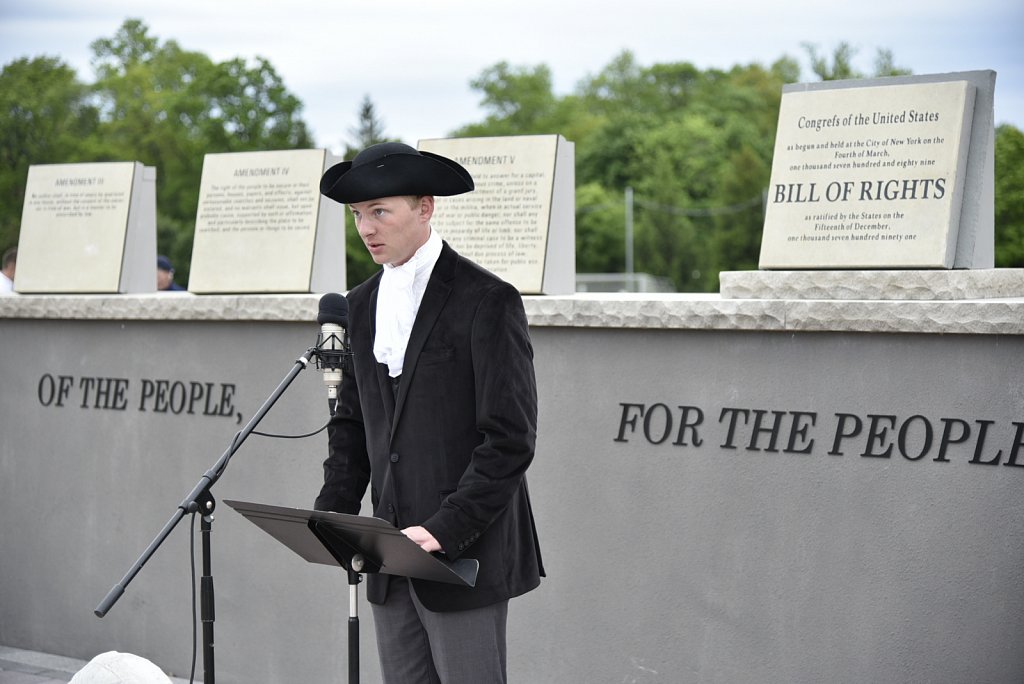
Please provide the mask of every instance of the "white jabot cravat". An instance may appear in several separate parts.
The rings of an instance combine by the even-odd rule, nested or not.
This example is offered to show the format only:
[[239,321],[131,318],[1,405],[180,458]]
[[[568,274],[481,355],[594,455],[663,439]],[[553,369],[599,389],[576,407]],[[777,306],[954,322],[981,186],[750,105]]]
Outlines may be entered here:
[[432,228],[427,242],[421,246],[410,260],[400,266],[384,265],[377,298],[374,355],[378,362],[387,364],[391,378],[402,374],[405,354],[411,330],[431,273],[442,249],[442,239]]

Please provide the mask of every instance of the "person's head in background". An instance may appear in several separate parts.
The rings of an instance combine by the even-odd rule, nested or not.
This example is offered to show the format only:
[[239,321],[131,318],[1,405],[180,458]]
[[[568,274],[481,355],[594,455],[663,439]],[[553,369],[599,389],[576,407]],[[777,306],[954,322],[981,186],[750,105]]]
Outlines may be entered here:
[[0,260],[0,291],[0,295],[7,295],[13,293],[13,283],[15,275],[16,262],[17,258],[17,247],[9,249],[3,253],[2,260]]
[[15,273],[17,257],[17,248],[13,247],[4,252],[2,259],[2,273],[13,281]]
[[162,291],[165,290],[179,290],[183,289],[174,282],[174,268],[168,257],[160,254],[157,259],[157,289]]

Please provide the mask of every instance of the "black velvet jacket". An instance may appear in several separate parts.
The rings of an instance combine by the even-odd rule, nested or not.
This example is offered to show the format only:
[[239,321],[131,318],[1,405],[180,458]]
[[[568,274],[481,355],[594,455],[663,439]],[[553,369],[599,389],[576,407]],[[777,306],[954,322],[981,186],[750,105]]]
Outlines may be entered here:
[[[371,485],[372,514],[402,528],[421,524],[438,540],[448,558],[478,558],[480,568],[475,588],[413,579],[416,595],[430,611],[471,609],[514,597],[537,587],[544,572],[524,473],[533,459],[537,420],[537,396],[532,347],[521,297],[516,289],[455,252],[446,242],[432,272],[411,332],[398,394],[394,396],[386,365],[377,363],[373,354],[375,311],[380,273],[349,291],[349,322],[354,370],[341,384],[338,410],[328,429],[329,447],[323,487],[315,503],[315,509],[357,514],[367,485]],[[369,575],[366,597],[373,603],[383,602],[388,575]]]

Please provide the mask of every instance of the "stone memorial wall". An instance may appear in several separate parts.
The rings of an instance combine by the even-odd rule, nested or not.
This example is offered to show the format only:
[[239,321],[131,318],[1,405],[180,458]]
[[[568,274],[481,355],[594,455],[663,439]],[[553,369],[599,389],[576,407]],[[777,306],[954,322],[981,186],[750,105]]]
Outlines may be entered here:
[[[735,298],[715,295],[591,295],[523,297],[534,345],[540,405],[536,459],[527,473],[547,575],[538,589],[509,604],[509,680],[534,683],[722,681],[736,684],[850,682],[1016,682],[1024,675],[1023,508],[1024,456],[1024,290],[1003,284],[999,298],[948,300],[935,277],[919,282],[894,279],[893,289],[932,287],[939,300],[825,300],[815,288],[780,297],[767,281]],[[0,297],[0,343],[4,390],[0,397],[0,519],[0,644],[87,659],[108,649],[140,654],[179,676],[189,669],[192,625],[188,517],[174,531],[102,620],[92,612],[316,337],[316,295],[167,297],[155,294],[101,297]],[[250,436],[212,490],[218,501],[212,533],[217,680],[227,684],[270,681],[323,682],[345,678],[349,585],[339,569],[307,562],[223,503],[227,499],[309,509],[322,481],[327,436],[320,433],[299,441]],[[310,368],[299,375],[258,427],[270,434],[311,434],[328,419],[321,374]],[[362,680],[378,680],[372,613],[360,590]]]

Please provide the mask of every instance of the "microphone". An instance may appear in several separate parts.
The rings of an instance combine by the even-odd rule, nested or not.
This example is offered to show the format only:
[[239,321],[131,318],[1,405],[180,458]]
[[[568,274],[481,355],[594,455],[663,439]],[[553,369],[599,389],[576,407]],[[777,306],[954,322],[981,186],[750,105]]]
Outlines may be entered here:
[[321,296],[317,321],[322,329],[317,341],[317,365],[323,372],[324,383],[327,388],[330,413],[332,417],[335,413],[338,399],[338,389],[342,381],[344,371],[348,370],[350,351],[347,329],[348,323],[348,301],[342,294],[330,293]]

